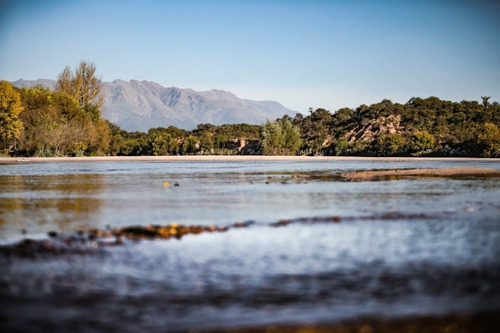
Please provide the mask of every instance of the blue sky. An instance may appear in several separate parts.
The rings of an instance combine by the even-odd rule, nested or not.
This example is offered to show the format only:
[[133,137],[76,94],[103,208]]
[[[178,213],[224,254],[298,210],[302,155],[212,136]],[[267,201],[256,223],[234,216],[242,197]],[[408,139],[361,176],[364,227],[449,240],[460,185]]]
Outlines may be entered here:
[[201,1],[136,1],[0,0],[0,79],[8,80],[48,78],[54,80],[67,64],[73,68],[82,60],[93,61],[104,81],[136,79],[154,81],[163,85],[200,90],[221,89],[231,91],[239,97],[257,100],[276,100],[292,110],[306,113],[309,107],[323,107],[329,110],[375,103],[385,98],[404,103],[414,96],[421,97],[435,96],[453,101],[480,100],[480,96],[491,96],[492,101],[500,101],[500,5],[496,0],[446,1],[373,1],[281,0],[227,1],[223,0]]

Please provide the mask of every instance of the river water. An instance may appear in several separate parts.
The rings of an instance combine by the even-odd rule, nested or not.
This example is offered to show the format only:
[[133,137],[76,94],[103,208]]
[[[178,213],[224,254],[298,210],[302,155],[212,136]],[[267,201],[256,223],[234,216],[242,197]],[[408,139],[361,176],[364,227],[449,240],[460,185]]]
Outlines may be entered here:
[[[10,331],[140,331],[159,332],[290,323],[332,322],[366,315],[388,317],[428,314],[471,313],[500,309],[500,177],[425,178],[378,181],[346,181],[336,175],[348,171],[403,168],[482,167],[500,169],[500,163],[493,161],[316,161],[306,161],[146,162],[105,162],[33,163],[0,165],[0,243],[8,244],[27,238],[46,238],[49,231],[66,234],[97,228],[103,229],[139,225],[165,225],[169,224],[226,226],[239,222],[253,221],[250,227],[225,232],[186,236],[179,240],[145,240],[105,249],[97,254],[50,256],[36,259],[0,258],[0,324]],[[291,223],[279,228],[271,224],[289,218]],[[325,218],[337,216],[341,223],[327,223]]]

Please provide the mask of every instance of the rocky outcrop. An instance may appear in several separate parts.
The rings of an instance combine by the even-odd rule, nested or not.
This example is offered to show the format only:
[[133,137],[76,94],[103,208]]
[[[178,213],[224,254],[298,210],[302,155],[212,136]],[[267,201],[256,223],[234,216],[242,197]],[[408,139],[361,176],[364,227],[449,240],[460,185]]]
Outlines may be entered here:
[[384,134],[390,134],[403,131],[405,129],[400,125],[401,121],[401,115],[391,115],[387,117],[382,117],[364,124],[361,124],[346,134],[346,137],[350,143],[357,141],[362,141],[371,142],[375,140],[379,135]]

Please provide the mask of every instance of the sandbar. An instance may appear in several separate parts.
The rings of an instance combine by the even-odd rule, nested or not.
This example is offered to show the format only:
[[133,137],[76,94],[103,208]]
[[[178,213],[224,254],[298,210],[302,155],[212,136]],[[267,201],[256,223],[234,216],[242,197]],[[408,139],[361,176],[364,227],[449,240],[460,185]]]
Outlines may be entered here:
[[450,177],[473,176],[485,176],[500,177],[500,170],[492,168],[464,167],[458,167],[454,168],[426,168],[404,169],[380,170],[367,170],[345,173],[341,175],[349,180],[367,180],[409,178],[432,177]]

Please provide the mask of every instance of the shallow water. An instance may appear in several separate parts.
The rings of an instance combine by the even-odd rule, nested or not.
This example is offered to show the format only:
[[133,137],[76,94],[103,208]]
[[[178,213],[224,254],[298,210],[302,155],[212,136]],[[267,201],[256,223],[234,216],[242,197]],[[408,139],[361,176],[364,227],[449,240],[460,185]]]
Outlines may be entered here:
[[[498,180],[473,180],[428,179],[379,182],[341,182],[334,179],[314,180],[290,177],[295,173],[334,173],[365,169],[412,168],[474,166],[500,168],[497,162],[438,162],[392,163],[361,161],[357,162],[335,162],[183,162],[170,163],[138,162],[59,163],[0,165],[0,241],[4,242],[24,237],[23,232],[32,237],[44,236],[51,230],[67,232],[96,227],[178,223],[185,224],[209,224],[224,225],[239,221],[254,220],[260,222],[272,222],[280,219],[329,215],[350,216],[371,215],[393,211],[434,213],[438,214],[466,212],[491,209],[499,190]],[[164,182],[169,182],[171,186],[164,186]]]
[[[292,177],[293,174],[323,175],[363,169],[474,167],[500,168],[500,164],[490,161],[459,162],[455,161],[394,163],[361,161],[323,162],[118,162],[28,164],[0,165],[0,233],[2,242],[9,243],[26,237],[35,238],[45,237],[48,231],[68,233],[78,230],[136,225],[180,223],[224,226],[240,221],[256,221],[252,227],[214,234],[189,235],[179,240],[130,242],[89,255],[42,257],[38,259],[0,258],[0,321],[9,329],[97,331],[169,331],[278,323],[326,322],[365,315],[390,316],[500,310],[500,178],[466,177],[350,182],[334,177]],[[270,225],[282,219],[314,218],[339,215],[341,223],[294,223],[277,228]]]

